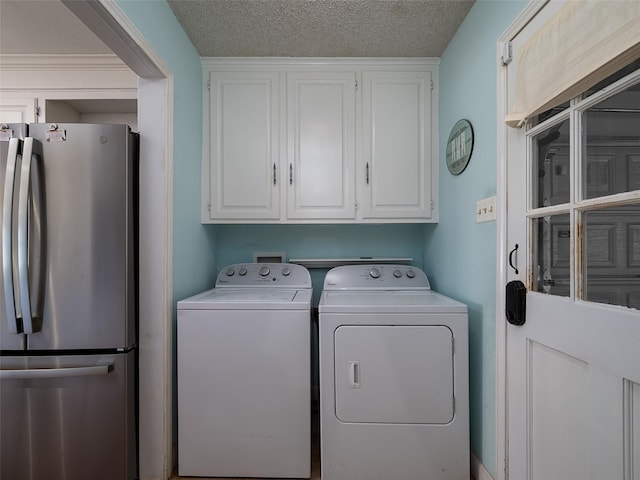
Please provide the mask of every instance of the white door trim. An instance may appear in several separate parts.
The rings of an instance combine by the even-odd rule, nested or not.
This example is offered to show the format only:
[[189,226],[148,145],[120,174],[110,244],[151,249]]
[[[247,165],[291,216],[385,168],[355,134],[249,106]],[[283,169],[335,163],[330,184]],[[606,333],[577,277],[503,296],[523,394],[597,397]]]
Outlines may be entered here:
[[508,480],[508,441],[507,434],[508,422],[506,346],[507,323],[504,314],[505,296],[505,286],[507,282],[507,259],[509,251],[507,240],[507,135],[508,127],[504,121],[508,111],[507,92],[507,70],[502,63],[504,48],[531,20],[544,7],[548,0],[532,0],[528,4],[498,39],[496,52],[497,86],[497,126],[496,130],[497,136],[497,208],[496,303],[496,464],[495,480]]
[[144,405],[139,414],[139,454],[140,478],[146,480],[162,480],[170,478],[173,466],[172,445],[172,305],[172,210],[173,200],[172,183],[173,161],[173,74],[114,0],[85,1],[65,1],[66,5],[87,27],[104,41],[140,78],[138,82],[138,126],[141,131],[140,176],[140,222],[139,242],[146,247],[140,249],[139,267],[140,331],[138,341],[140,369],[139,405]]

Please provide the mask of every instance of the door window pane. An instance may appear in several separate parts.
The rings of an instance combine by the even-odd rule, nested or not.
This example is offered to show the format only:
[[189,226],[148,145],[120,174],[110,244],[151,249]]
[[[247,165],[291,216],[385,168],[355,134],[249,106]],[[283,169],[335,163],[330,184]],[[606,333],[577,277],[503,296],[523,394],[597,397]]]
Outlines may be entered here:
[[640,84],[637,84],[603,101],[582,113],[583,121],[582,197],[588,199],[640,189]]
[[538,292],[561,296],[570,296],[570,274],[571,268],[570,261],[571,241],[570,214],[561,214],[539,218],[532,219],[533,251],[533,270],[534,274],[533,285],[534,290]]
[[570,201],[570,184],[569,139],[569,120],[561,122],[533,137],[532,163],[533,195],[533,208],[538,208],[566,203]]
[[582,240],[583,258],[587,258],[584,267],[584,287],[583,298],[589,301],[640,308],[640,204],[585,212],[583,218],[583,236]]

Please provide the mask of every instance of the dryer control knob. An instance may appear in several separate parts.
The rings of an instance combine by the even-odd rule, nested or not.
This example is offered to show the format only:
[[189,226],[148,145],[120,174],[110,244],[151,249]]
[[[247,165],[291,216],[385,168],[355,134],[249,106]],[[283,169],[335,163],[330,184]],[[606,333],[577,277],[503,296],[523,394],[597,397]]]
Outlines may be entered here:
[[235,270],[232,268],[228,268],[226,271],[226,275],[229,276],[233,276],[235,274]]
[[285,276],[289,276],[291,272],[291,270],[287,267],[285,267],[282,271],[282,275]]
[[270,268],[267,266],[262,266],[259,271],[259,275],[263,277],[268,276],[270,272]]
[[241,276],[245,276],[247,273],[247,269],[245,267],[241,267],[239,271],[238,272],[239,275]]
[[409,278],[414,278],[415,276],[415,272],[412,270],[407,270],[406,275]]
[[402,277],[402,273],[401,271],[396,269],[397,270],[394,270],[393,274],[395,278],[400,278]]
[[370,277],[375,278],[379,278],[381,274],[379,269],[377,268],[371,268],[369,272]]

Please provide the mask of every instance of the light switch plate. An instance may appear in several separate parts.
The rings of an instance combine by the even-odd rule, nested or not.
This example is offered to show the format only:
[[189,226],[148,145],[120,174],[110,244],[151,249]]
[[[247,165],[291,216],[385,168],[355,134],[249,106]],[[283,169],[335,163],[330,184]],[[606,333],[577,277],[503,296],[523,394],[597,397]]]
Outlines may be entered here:
[[483,199],[476,202],[476,223],[483,223],[492,221],[496,221],[496,196]]

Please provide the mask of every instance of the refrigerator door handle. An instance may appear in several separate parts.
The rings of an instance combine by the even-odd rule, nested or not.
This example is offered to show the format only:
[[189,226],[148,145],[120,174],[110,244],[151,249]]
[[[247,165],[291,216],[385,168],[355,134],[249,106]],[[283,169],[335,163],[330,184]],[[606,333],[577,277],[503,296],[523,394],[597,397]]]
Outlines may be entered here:
[[34,333],[29,286],[29,279],[28,264],[29,254],[28,223],[29,221],[28,214],[32,159],[33,155],[33,138],[27,136],[24,141],[20,179],[20,185],[18,205],[18,269],[20,300],[24,333],[29,334]]
[[22,326],[16,313],[16,308],[13,272],[13,246],[12,241],[13,205],[15,174],[16,166],[18,161],[20,142],[19,138],[11,138],[9,142],[7,162],[6,166],[3,205],[2,238],[2,264],[4,291],[7,314],[9,332],[13,334],[22,333]]
[[19,369],[13,370],[0,370],[0,379],[39,379],[62,378],[97,375],[107,375],[114,370],[112,363],[107,365],[60,368]]

